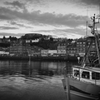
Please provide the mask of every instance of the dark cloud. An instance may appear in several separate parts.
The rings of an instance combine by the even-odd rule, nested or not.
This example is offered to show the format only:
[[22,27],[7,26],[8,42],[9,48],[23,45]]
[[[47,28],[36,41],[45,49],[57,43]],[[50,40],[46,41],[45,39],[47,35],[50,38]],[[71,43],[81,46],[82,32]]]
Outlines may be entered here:
[[31,4],[33,4],[31,3],[38,5],[36,4],[41,4],[39,5],[43,4],[44,0],[27,0],[25,1]]
[[[8,17],[14,19],[19,19],[29,21],[30,23],[37,24],[41,24],[56,25],[66,25],[72,27],[74,27],[85,24],[85,22],[87,18],[83,16],[77,16],[73,14],[72,16],[72,14],[66,15],[60,15],[62,14],[56,15],[52,13],[42,13],[39,11],[35,11],[31,13],[26,12],[28,13],[23,12],[23,13],[13,10],[7,9],[9,8],[0,7],[0,17],[3,13],[8,19]],[[0,18],[1,20],[1,16]]]
[[4,14],[0,14],[0,20],[13,20],[14,18],[13,17],[8,15],[8,16]]
[[28,11],[26,7],[27,2],[25,3],[23,3],[19,1],[16,1],[10,2],[7,1],[3,3],[6,5],[9,5],[13,7],[11,8],[17,9],[15,10],[22,9],[23,11],[23,12],[27,13]]
[[3,4],[10,5],[11,5],[15,7],[23,8],[24,6],[24,4],[18,1],[9,2],[7,1]]
[[12,12],[15,12],[11,10],[3,7],[0,7],[0,19],[3,20],[12,20],[16,19],[16,16],[12,14],[15,14]]
[[100,7],[100,0],[80,0],[84,3],[90,5],[99,5]]
[[4,26],[0,26],[0,30],[4,30],[15,29],[19,29],[15,27],[10,27]]
[[12,25],[16,25],[20,27],[30,28],[34,28],[33,27],[27,26],[26,25],[17,23],[18,22],[11,21],[10,24]]

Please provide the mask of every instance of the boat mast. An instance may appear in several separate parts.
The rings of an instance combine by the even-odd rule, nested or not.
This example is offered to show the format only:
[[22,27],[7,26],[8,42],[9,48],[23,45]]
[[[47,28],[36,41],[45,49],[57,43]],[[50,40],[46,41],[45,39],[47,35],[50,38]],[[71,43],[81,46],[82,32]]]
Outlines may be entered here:
[[100,55],[98,43],[98,37],[95,31],[95,23],[96,25],[95,18],[96,20],[95,15],[95,13],[92,19],[93,21],[93,28],[92,33],[95,37],[95,40],[97,53],[99,63],[100,65]]
[[[88,21],[86,21],[86,33],[85,46],[85,54],[83,60],[82,65],[84,68],[87,63],[88,61],[89,63],[89,61],[87,56],[89,49],[87,49],[87,29]],[[84,66],[84,64],[85,64],[85,65]]]

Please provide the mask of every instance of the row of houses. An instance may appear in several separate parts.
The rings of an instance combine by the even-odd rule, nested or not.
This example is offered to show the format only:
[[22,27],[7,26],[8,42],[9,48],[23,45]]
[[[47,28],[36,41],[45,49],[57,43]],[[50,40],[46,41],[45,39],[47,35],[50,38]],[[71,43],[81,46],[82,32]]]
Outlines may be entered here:
[[[56,49],[54,50],[45,49],[34,46],[30,46],[30,44],[23,43],[22,41],[14,43],[11,45],[10,46],[7,50],[8,51],[5,52],[7,55],[8,53],[6,53],[6,52],[10,52],[9,53],[9,55],[10,55],[14,56],[13,55],[17,56],[21,55],[22,56],[68,56],[66,55],[75,56],[84,56],[85,53],[87,49],[85,48],[88,47],[90,48],[90,55],[94,56],[96,55],[95,46],[95,41],[93,37],[90,37],[86,38],[82,38],[75,41],[66,42],[66,41],[59,42]],[[0,55],[2,53],[2,52],[1,51]],[[91,43],[91,47],[90,45]],[[4,51],[3,53],[4,54]]]
[[[88,49],[89,50],[89,55],[92,56],[96,56],[96,48],[95,50],[96,47],[95,40],[93,36],[89,36],[91,37],[81,38],[75,41],[71,41],[71,43],[60,43],[57,49],[57,50],[61,51],[61,49],[64,53],[66,50],[66,55],[77,56],[84,56],[87,51],[88,53]],[[100,39],[98,42],[100,48]],[[87,48],[91,48],[89,49]]]

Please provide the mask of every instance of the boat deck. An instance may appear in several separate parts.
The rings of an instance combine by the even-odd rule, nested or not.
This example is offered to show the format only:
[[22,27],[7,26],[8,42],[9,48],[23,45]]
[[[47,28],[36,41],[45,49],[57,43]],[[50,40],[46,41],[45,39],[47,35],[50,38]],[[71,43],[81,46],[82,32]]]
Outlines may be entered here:
[[98,72],[100,72],[100,68],[96,67],[89,67],[91,66],[82,67],[78,65],[76,65],[72,67],[75,68],[86,70]]

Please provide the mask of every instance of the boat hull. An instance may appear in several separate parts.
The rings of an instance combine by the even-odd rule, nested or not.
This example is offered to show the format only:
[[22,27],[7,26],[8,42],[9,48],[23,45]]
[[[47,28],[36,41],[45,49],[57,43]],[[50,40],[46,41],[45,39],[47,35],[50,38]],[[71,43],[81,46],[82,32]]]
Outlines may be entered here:
[[[80,92],[70,91],[70,99],[66,99],[69,100],[100,100],[99,98],[86,95],[82,94],[78,93]],[[65,92],[66,98],[68,96],[66,90]]]
[[[100,86],[97,86],[97,85],[85,82],[82,82],[73,78],[69,78],[67,77],[62,80],[66,95],[67,94],[69,93],[67,93],[68,91],[67,92],[69,86],[69,90],[70,94],[69,92],[71,98],[74,98],[70,100],[97,100],[98,97],[100,100],[99,96],[100,98]],[[77,99],[73,99],[76,97],[77,97]]]

